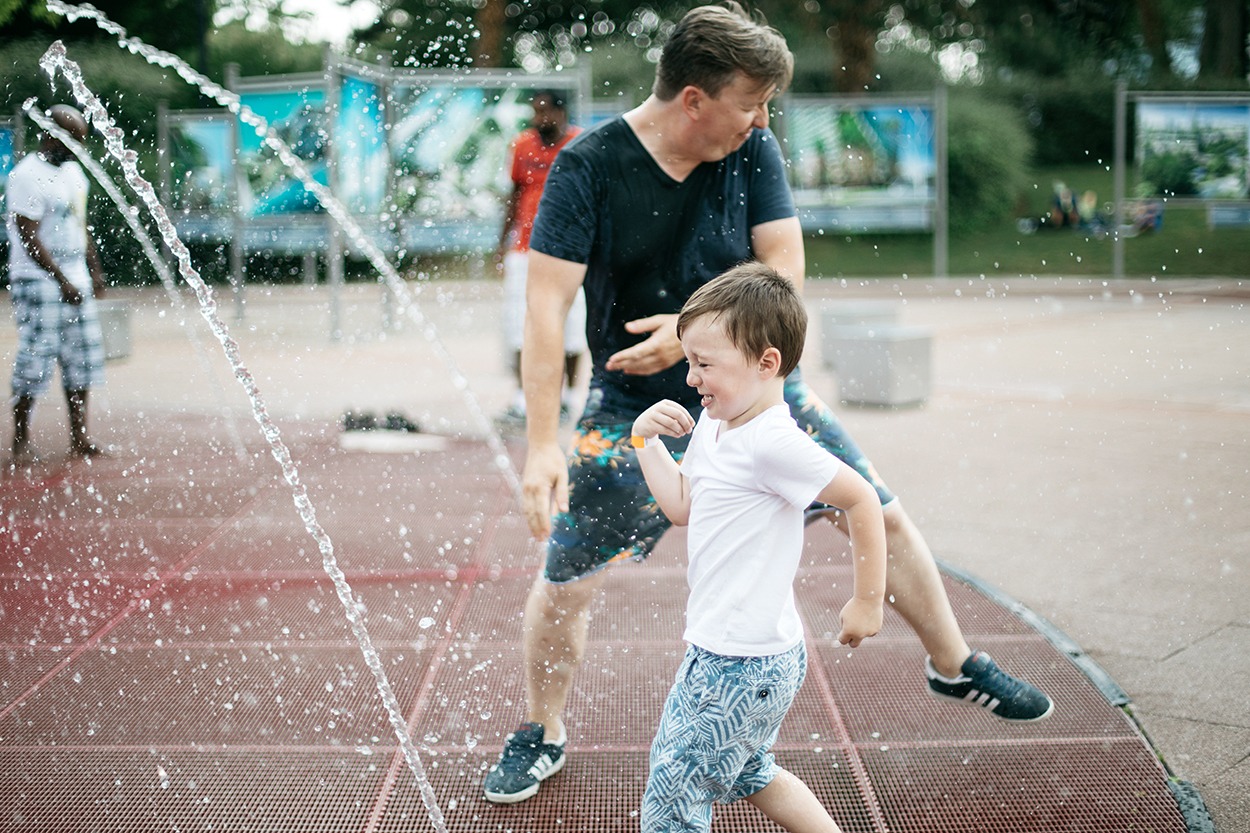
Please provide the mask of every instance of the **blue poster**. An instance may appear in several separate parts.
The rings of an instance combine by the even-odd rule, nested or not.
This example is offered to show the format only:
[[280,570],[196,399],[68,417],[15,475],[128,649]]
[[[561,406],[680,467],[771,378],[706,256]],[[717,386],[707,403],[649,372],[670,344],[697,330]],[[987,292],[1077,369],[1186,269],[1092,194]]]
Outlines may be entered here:
[[[252,126],[239,121],[239,208],[244,217],[254,217],[323,211],[317,199],[289,169],[274,149],[264,144]],[[316,182],[327,186],[326,150],[327,146],[325,94],[321,89],[303,87],[298,89],[271,91],[245,91],[240,94],[241,102],[266,120],[279,137],[305,165]]]
[[1193,101],[1139,102],[1136,109],[1137,145],[1137,197],[1194,198],[1208,200],[1245,200],[1250,193],[1250,102],[1208,102]]
[[336,194],[350,212],[361,214],[376,214],[381,213],[386,192],[389,164],[386,143],[385,116],[381,88],[378,83],[346,74],[342,74],[335,132]]
[[785,99],[777,128],[789,163],[789,177],[804,231],[831,229],[859,232],[887,230],[922,230],[932,228],[937,184],[935,111],[933,104],[810,98]]
[[225,118],[212,115],[204,116],[178,115],[170,117],[169,130],[170,198],[171,208],[183,213],[228,214],[231,209],[231,175],[230,138],[231,122]]
[[934,199],[936,175],[934,108],[928,106],[793,100],[784,105],[784,139],[790,161],[791,183],[799,202],[843,201],[850,202],[905,198]]
[[0,126],[0,201],[3,201],[5,195],[8,175],[15,163],[14,155],[15,145],[15,134],[13,128],[8,126]]
[[[528,126],[533,114],[530,102],[534,88],[527,86],[453,83],[436,79],[421,81],[405,79],[392,86],[393,127],[390,137],[390,149],[396,180],[394,200],[403,214],[432,217],[453,221],[466,218],[499,222],[504,199],[511,189],[508,170],[510,146],[516,135]],[[576,122],[576,93],[567,83],[534,82],[539,86],[569,90],[571,121]]]

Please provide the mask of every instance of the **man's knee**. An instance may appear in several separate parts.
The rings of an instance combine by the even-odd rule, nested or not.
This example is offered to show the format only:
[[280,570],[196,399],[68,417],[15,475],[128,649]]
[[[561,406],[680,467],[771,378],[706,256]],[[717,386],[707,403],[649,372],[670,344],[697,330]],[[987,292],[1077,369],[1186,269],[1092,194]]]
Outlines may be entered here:
[[888,544],[892,545],[896,542],[900,542],[914,534],[916,527],[902,506],[900,500],[896,499],[883,508],[883,520]]
[[537,604],[531,604],[531,608],[540,614],[543,624],[556,625],[581,618],[588,610],[602,582],[601,575],[598,573],[569,582],[553,583],[540,574],[535,581],[531,589],[531,599]]

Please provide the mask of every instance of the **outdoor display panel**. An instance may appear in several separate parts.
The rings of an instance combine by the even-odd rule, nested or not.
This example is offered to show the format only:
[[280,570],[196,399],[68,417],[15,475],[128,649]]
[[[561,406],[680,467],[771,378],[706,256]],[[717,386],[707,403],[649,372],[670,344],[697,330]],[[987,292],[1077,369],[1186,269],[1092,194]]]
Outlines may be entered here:
[[1172,199],[1243,200],[1250,198],[1250,98],[1224,100],[1182,99],[1138,100],[1136,108],[1136,179],[1135,196],[1142,198],[1156,197]]
[[[1119,278],[1124,274],[1125,238],[1136,236],[1142,229],[1155,230],[1166,227],[1166,208],[1170,205],[1206,208],[1208,228],[1250,226],[1250,95],[1239,92],[1128,91],[1127,82],[1117,84],[1115,109],[1114,194],[1115,207],[1112,276]],[[1134,129],[1130,160],[1129,119]]]
[[216,114],[196,115],[178,115],[170,117],[169,127],[170,207],[181,213],[228,215],[233,209],[231,122]]
[[[319,184],[325,185],[376,245],[411,252],[486,250],[497,244],[504,203],[511,187],[508,175],[510,144],[531,119],[530,96],[540,88],[566,92],[571,123],[579,124],[590,78],[583,72],[538,75],[489,70],[463,72],[407,71],[339,59],[329,63],[326,73],[229,80],[241,103],[263,118]],[[236,238],[245,250],[270,249],[292,253],[325,251],[331,243],[325,208],[247,122],[225,114],[229,129],[204,114],[163,114],[170,170],[164,197],[183,227],[202,237]],[[348,251],[360,250],[351,239],[343,240]]]
[[[295,79],[240,83],[237,90],[243,105],[265,119],[275,133],[305,165],[315,181],[328,186],[327,160],[328,128],[324,79],[318,76],[314,82]],[[237,177],[239,188],[239,210],[244,217],[255,218],[294,214],[309,214],[324,211],[316,198],[279,158],[277,152],[264,143],[253,127],[239,120]]]
[[[9,173],[16,162],[16,132],[11,122],[6,120],[0,120],[0,205],[6,205],[7,181]],[[7,224],[0,223],[0,241],[7,241]]]
[[366,68],[357,69],[347,65],[339,67],[336,103],[333,118],[334,130],[331,144],[336,174],[333,180],[333,190],[349,212],[360,215],[379,215],[384,209],[388,187],[389,165],[387,147],[385,85]]
[[[11,121],[0,119],[0,205],[5,205],[5,193],[9,186],[9,172],[17,162],[17,132],[12,125]],[[0,234],[0,255],[4,254],[9,243],[9,235]]]
[[834,229],[844,231],[925,230],[933,228],[933,212],[937,197],[937,134],[935,108],[931,101],[833,98],[796,96],[785,99],[778,121],[778,129],[789,164],[790,182],[804,230]]
[[166,168],[162,181],[165,204],[180,234],[190,238],[217,240],[228,237],[232,230],[235,205],[233,118],[216,112],[164,114],[167,148],[163,158]]
[[472,248],[487,249],[498,241],[504,202],[512,187],[508,175],[510,145],[518,133],[527,127],[533,114],[529,102],[534,90],[546,88],[565,91],[568,95],[570,123],[579,124],[580,77],[527,76],[510,73],[486,73],[451,75],[416,73],[397,77],[388,92],[392,127],[388,137],[394,186],[392,203],[400,225],[399,234],[402,245],[413,250]]

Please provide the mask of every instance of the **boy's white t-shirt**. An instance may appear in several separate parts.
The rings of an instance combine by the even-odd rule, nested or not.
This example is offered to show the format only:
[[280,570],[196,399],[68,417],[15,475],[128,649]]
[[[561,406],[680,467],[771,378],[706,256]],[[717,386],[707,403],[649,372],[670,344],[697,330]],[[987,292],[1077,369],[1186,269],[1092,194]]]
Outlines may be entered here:
[[76,161],[68,161],[59,166],[50,164],[34,152],[24,157],[11,171],[6,186],[6,222],[10,243],[10,274],[15,279],[42,278],[48,273],[35,262],[20,242],[14,213],[39,222],[38,237],[69,281],[82,291],[90,290],[91,282],[86,262],[86,218],[88,183],[85,175]]
[[803,512],[838,471],[838,460],[815,443],[795,422],[785,404],[775,405],[736,429],[724,430],[722,421],[701,414],[681,463],[681,472],[690,479],[691,499],[688,534],[688,598],[685,640],[706,650],[726,656],[766,656],[788,651],[803,640],[803,631],[794,598],[793,585],[803,547]]

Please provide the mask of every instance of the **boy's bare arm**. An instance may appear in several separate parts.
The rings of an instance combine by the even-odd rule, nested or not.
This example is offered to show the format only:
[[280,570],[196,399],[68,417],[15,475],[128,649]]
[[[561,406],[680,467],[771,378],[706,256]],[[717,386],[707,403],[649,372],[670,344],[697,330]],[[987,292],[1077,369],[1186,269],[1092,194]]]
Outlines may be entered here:
[[664,399],[643,412],[634,423],[632,432],[635,438],[635,445],[643,441],[650,441],[635,450],[649,488],[663,512],[674,525],[685,525],[689,522],[690,502],[689,482],[663,444],[657,439],[660,434],[676,437],[684,436],[693,430],[694,420],[687,410],[678,403]]
[[882,624],[886,579],[886,542],[883,515],[878,494],[858,472],[841,463],[836,474],[818,496],[819,501],[843,510],[846,516],[854,565],[854,594],[841,611],[842,628],[838,638],[839,643],[856,647],[866,638],[878,633]]

